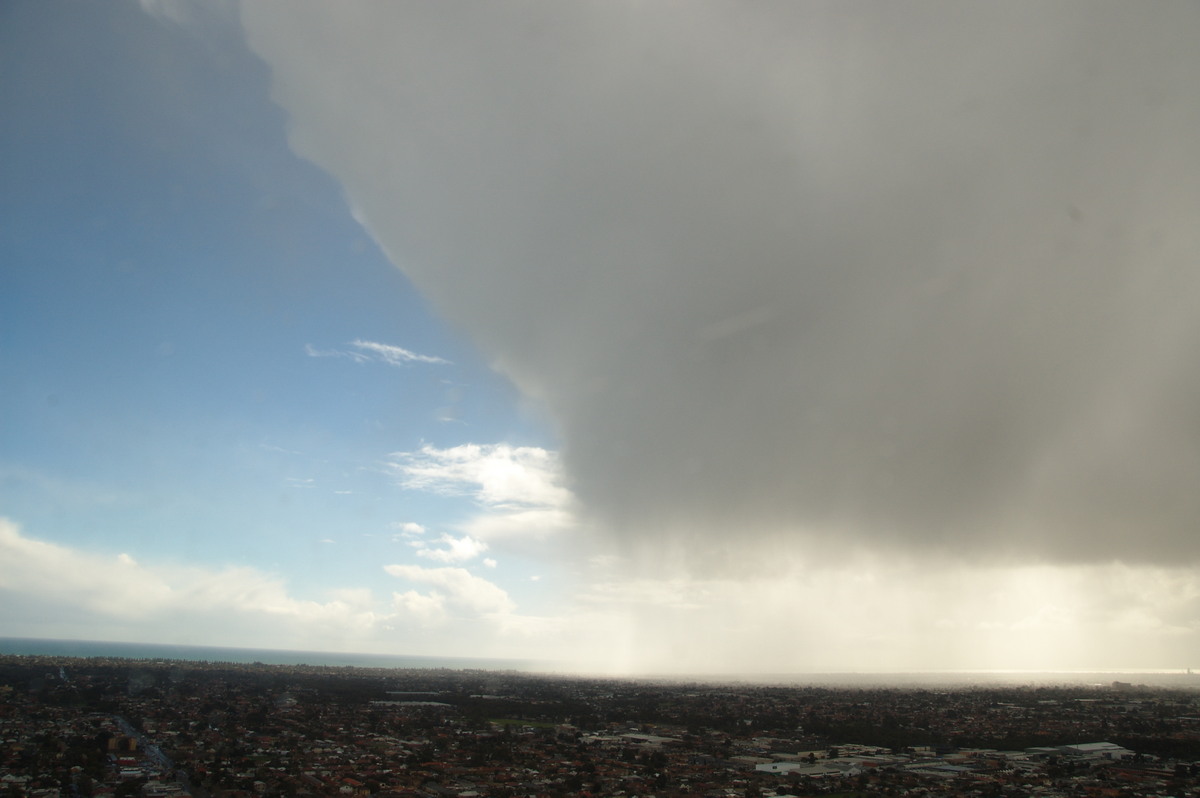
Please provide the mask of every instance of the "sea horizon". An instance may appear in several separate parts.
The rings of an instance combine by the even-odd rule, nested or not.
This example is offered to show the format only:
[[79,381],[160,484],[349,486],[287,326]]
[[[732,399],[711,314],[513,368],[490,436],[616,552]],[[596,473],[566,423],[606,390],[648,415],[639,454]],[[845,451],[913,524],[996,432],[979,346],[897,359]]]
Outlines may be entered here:
[[383,654],[354,652],[317,651],[204,645],[16,637],[0,637],[0,655],[77,657],[82,658],[113,658],[139,660],[187,661],[191,662],[339,667],[479,670],[536,672],[546,664],[530,660],[478,657]]
[[880,671],[862,670],[732,673],[654,672],[616,675],[597,672],[572,672],[551,661],[526,659],[297,650],[204,645],[16,637],[0,637],[0,655],[99,658],[188,662],[397,669],[433,669],[501,671],[548,675],[706,682],[748,682],[760,684],[867,687],[1066,686],[1111,686],[1115,684],[1200,690],[1200,676],[1187,668],[1156,669],[1087,668],[1055,670],[1021,669],[941,669]]

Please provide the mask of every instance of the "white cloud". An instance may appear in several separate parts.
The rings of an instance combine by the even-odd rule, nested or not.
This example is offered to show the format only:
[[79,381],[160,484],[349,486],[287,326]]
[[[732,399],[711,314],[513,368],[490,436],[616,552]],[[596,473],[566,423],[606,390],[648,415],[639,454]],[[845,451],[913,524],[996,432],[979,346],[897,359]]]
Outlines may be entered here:
[[393,598],[394,606],[404,615],[414,619],[421,625],[427,627],[441,625],[447,618],[444,596],[437,593],[423,594],[411,590],[403,593],[395,593]]
[[820,564],[789,561],[773,574],[751,579],[694,579],[666,567],[659,579],[617,577],[606,558],[577,575],[575,593],[555,602],[553,612],[521,613],[505,589],[460,567],[386,566],[387,574],[410,584],[381,597],[365,588],[332,589],[321,602],[296,598],[279,578],[250,567],[202,568],[155,564],[129,554],[92,553],[26,536],[12,523],[0,519],[0,623],[7,634],[181,641],[179,629],[187,629],[187,642],[355,651],[395,650],[395,636],[420,634],[433,648],[422,653],[558,658],[564,668],[617,672],[703,672],[894,671],[928,667],[932,656],[942,668],[1074,669],[1187,667],[1200,639],[1200,574],[1196,569],[1122,565],[1056,566],[975,566],[852,557]]
[[330,357],[335,358],[346,358],[358,363],[368,362],[370,358],[364,354],[357,352],[342,350],[331,349],[325,350],[318,349],[309,344],[305,344],[305,352],[309,357],[320,358]]
[[413,565],[394,564],[385,566],[385,571],[395,577],[431,586],[435,590],[428,595],[443,597],[446,603],[483,615],[508,614],[514,611],[515,605],[506,592],[491,582],[470,574],[466,569],[451,567],[429,568]]
[[467,536],[456,538],[450,535],[442,535],[437,542],[443,544],[444,548],[436,548],[421,543],[416,552],[418,556],[445,563],[460,563],[468,561],[477,557],[488,549],[487,544],[483,542]]
[[528,616],[513,614],[498,616],[497,621],[500,632],[504,634],[527,638],[552,638],[570,632],[570,620],[560,617]]
[[447,364],[450,362],[440,357],[419,354],[398,346],[357,339],[350,344],[363,351],[371,354],[383,361],[392,365],[402,365],[410,363]]
[[342,601],[337,599],[324,603],[298,600],[289,596],[281,580],[252,568],[230,567],[215,570],[198,567],[144,565],[125,552],[112,558],[26,537],[14,523],[0,518],[0,590],[78,608],[85,612],[127,620],[164,618],[198,612],[232,613],[248,618],[265,616],[294,619],[303,623],[333,620],[355,626],[363,620]]
[[563,478],[557,454],[539,447],[516,447],[505,444],[464,444],[444,449],[426,445],[418,451],[393,454],[389,466],[404,488],[452,496],[469,496],[484,508],[484,512],[466,521],[461,527],[470,539],[481,541],[508,538],[541,538],[570,528],[576,524],[573,495],[562,484]]
[[470,495],[486,506],[505,509],[560,508],[571,504],[571,494],[561,485],[562,475],[557,454],[538,447],[516,447],[505,444],[464,444],[444,449],[424,445],[418,452],[401,452],[393,455],[392,467],[401,477],[401,484],[408,488],[450,495]]
[[499,563],[495,559],[491,558],[484,558],[481,563],[486,567],[495,569]]
[[144,562],[126,552],[105,555],[28,537],[13,523],[0,517],[0,627],[6,634],[91,639],[116,639],[320,650],[395,651],[394,634],[414,625],[421,629],[442,628],[442,637],[431,638],[429,654],[506,655],[502,639],[519,625],[514,603],[500,587],[457,568],[390,567],[392,574],[433,588],[425,594],[409,590],[384,600],[365,588],[330,589],[322,602],[296,598],[282,579],[249,566],[213,568]]
[[578,520],[572,511],[557,509],[528,509],[505,512],[494,511],[481,514],[472,518],[463,525],[463,530],[479,539],[494,540],[524,538],[539,539],[571,529],[578,524]]
[[397,530],[399,534],[393,538],[398,540],[401,537],[409,538],[418,537],[424,535],[427,530],[423,525],[413,522],[394,522],[389,526],[393,529]]
[[448,365],[450,361],[439,357],[420,354],[398,346],[376,342],[357,339],[349,344],[356,349],[347,350],[341,349],[318,349],[309,344],[304,345],[306,354],[311,357],[327,357],[348,359],[356,363],[381,362],[395,366],[402,366],[414,363]]

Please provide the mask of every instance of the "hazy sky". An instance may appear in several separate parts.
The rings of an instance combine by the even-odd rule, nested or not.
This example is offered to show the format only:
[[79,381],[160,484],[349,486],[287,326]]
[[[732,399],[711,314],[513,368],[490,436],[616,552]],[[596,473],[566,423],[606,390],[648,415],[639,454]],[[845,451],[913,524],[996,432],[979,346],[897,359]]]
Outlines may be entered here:
[[1190,2],[327,3],[323,1],[51,3],[13,1],[0,10],[0,417],[0,635],[557,659],[567,667],[628,672],[1200,667],[1200,92],[1200,6]]

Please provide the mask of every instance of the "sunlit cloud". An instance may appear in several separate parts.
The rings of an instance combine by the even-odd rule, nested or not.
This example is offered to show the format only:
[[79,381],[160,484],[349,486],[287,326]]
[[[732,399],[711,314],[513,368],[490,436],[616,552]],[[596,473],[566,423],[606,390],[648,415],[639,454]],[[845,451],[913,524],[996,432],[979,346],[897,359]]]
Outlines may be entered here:
[[427,531],[425,527],[419,523],[408,521],[410,522],[394,522],[389,526],[398,533],[392,537],[394,540],[398,540],[423,536]]
[[577,528],[579,522],[573,511],[558,509],[545,508],[511,511],[493,511],[477,515],[463,524],[463,530],[479,539],[488,540],[515,539],[520,538],[540,539]]
[[411,582],[428,585],[434,589],[427,595],[443,600],[449,605],[469,610],[478,614],[505,614],[515,611],[515,605],[506,592],[491,582],[471,574],[466,569],[449,567],[429,568],[413,565],[394,564],[385,566],[385,571],[393,576]]
[[[419,629],[444,628],[448,636],[432,654],[455,650],[455,623],[486,623],[483,631],[503,637],[509,633],[525,635],[514,603],[500,587],[458,568],[387,567],[391,575],[432,588],[427,593],[401,592],[384,599],[363,588],[325,589],[325,601],[298,599],[280,577],[245,565],[214,568],[145,562],[126,552],[113,555],[86,551],[25,536],[13,522],[0,518],[0,621],[11,634],[91,638],[101,631],[118,639],[287,648],[337,648],[354,651],[395,651],[389,637],[412,623]],[[473,636],[482,631],[472,626]]]
[[423,627],[438,626],[445,622],[447,617],[445,597],[439,593],[422,594],[416,591],[411,590],[403,593],[394,593],[393,598],[393,603],[397,610],[404,616],[413,619]]
[[166,618],[205,612],[230,612],[247,619],[258,617],[290,618],[302,623],[333,620],[356,626],[363,622],[342,600],[320,602],[297,600],[289,595],[281,579],[253,568],[232,566],[214,570],[195,566],[142,564],[127,552],[111,557],[42,541],[23,535],[16,525],[0,518],[0,591],[24,595],[24,601],[45,601],[76,607],[84,612],[124,620]]
[[393,454],[389,467],[404,488],[449,496],[471,497],[484,510],[461,525],[471,540],[482,541],[509,538],[541,538],[570,528],[577,523],[572,495],[562,484],[561,468],[556,453],[537,447],[516,447],[505,444],[484,445],[466,444],[444,449],[426,445],[418,451]]
[[447,534],[441,536],[436,542],[440,547],[422,542],[418,542],[416,554],[421,557],[445,563],[462,563],[476,558],[488,549],[488,544],[465,535],[459,538]]
[[561,507],[570,503],[570,493],[560,484],[562,477],[556,454],[538,447],[516,447],[505,444],[482,445],[464,444],[444,449],[426,445],[416,452],[394,453],[391,465],[404,487],[448,495],[470,495],[482,504],[493,508],[516,509],[531,507]]

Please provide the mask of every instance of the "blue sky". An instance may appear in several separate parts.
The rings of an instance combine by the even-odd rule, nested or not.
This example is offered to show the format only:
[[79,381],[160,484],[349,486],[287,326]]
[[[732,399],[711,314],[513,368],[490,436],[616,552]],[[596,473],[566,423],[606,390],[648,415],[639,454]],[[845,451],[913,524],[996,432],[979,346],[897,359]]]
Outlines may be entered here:
[[378,3],[17,0],[0,9],[0,614],[0,635],[546,659],[574,669],[637,672],[1193,667],[1200,634],[1197,431],[1195,219],[1200,212],[1195,6],[1078,2],[943,8],[937,4],[690,5],[685,19],[669,4]]
[[[16,3],[6,9],[3,150],[2,354],[7,374],[0,412],[7,420],[0,437],[0,505],[33,534],[82,551],[215,568],[250,565],[286,579],[291,596],[322,601],[332,586],[393,588],[381,565],[395,560],[420,562],[399,525],[420,524],[430,539],[447,534],[476,510],[471,496],[448,497],[402,487],[389,467],[393,454],[481,441],[553,448],[549,426],[458,332],[440,320],[352,217],[336,182],[287,148],[283,112],[269,100],[266,69],[234,36],[200,41],[145,13],[137,4]],[[84,637],[88,630],[70,622],[23,624],[20,604],[8,604],[5,633]],[[503,574],[515,587],[540,571],[536,556],[506,556]],[[381,347],[396,347],[422,356],[409,362]]]

